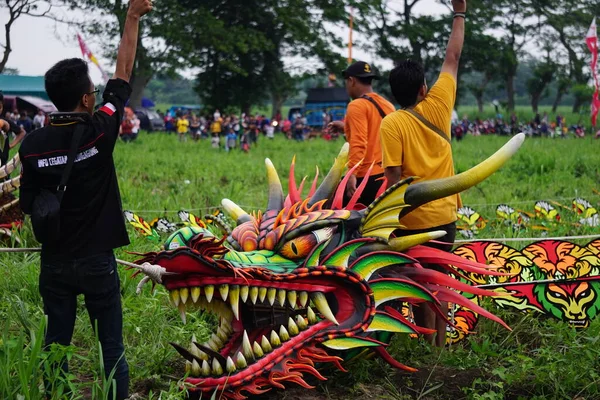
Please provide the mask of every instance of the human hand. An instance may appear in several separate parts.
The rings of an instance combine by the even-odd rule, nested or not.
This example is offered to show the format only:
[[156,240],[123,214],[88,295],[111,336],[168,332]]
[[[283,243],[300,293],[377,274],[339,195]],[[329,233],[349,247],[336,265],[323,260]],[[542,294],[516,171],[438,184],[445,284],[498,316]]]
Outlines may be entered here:
[[343,132],[344,128],[344,122],[342,121],[334,121],[328,124],[328,130],[335,132]]
[[143,16],[149,12],[153,9],[153,2],[150,0],[130,0],[128,14],[134,17],[138,18]]
[[452,3],[454,12],[466,13],[467,7],[466,0],[452,0]]
[[353,196],[356,191],[357,187],[357,179],[355,175],[351,175],[347,183],[346,188],[346,195],[349,199]]

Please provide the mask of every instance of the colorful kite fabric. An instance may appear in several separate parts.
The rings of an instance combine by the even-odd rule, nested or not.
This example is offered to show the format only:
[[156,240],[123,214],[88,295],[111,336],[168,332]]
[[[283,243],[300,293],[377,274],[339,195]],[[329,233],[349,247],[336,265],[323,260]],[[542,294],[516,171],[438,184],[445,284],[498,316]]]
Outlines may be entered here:
[[[529,245],[520,251],[503,243],[493,242],[474,242],[455,248],[454,254],[475,262],[499,266],[497,270],[510,276],[486,276],[470,273],[465,275],[473,284],[504,295],[492,298],[495,304],[503,308],[513,308],[520,311],[534,311],[566,322],[577,328],[585,328],[600,313],[600,240],[596,240],[583,247],[566,241],[544,240]],[[448,342],[456,342],[465,338],[465,332],[473,332],[478,319],[477,314],[458,306],[454,316],[456,325],[464,329],[450,331]],[[480,298],[476,296],[470,296],[471,300],[479,304]]]
[[192,223],[168,237],[162,251],[145,254],[137,263],[146,279],[161,284],[168,292],[173,307],[177,309],[184,323],[191,312],[215,313],[219,322],[217,329],[209,337],[201,330],[185,345],[170,343],[186,361],[185,389],[206,398],[214,392],[227,399],[242,399],[293,383],[312,389],[305,379],[309,375],[325,381],[324,370],[329,363],[344,371],[342,362],[358,353],[375,353],[394,367],[414,371],[393,358],[386,349],[393,334],[426,334],[434,331],[413,324],[402,315],[402,303],[430,308],[439,315],[445,315],[440,306],[443,301],[455,303],[506,326],[501,320],[456,292],[463,291],[480,297],[496,294],[466,284],[444,273],[422,268],[422,263],[437,263],[463,274],[502,276],[495,269],[421,244],[444,235],[442,231],[397,238],[391,235],[399,226],[398,218],[426,203],[463,191],[485,179],[504,164],[522,144],[525,136],[517,135],[485,162],[455,177],[433,181],[404,180],[390,187],[365,209],[356,203],[365,185],[360,186],[348,204],[343,204],[344,190],[352,169],[342,178],[348,155],[348,144],[344,146],[330,171],[317,189],[316,180],[307,198],[303,198],[295,180],[293,161],[286,197],[274,165],[266,159],[269,193],[266,211],[248,213],[228,199],[221,204],[237,225],[230,233],[219,237],[207,229]]

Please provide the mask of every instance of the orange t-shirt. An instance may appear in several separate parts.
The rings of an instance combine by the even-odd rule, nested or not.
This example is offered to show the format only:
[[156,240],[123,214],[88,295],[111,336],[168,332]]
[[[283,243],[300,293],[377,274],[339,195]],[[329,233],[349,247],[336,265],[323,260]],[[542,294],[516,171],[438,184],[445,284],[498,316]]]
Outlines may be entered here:
[[[353,168],[362,158],[364,162],[358,167],[354,173],[359,178],[364,177],[371,164],[375,162],[371,175],[383,174],[382,161],[382,154],[379,130],[382,120],[380,113],[372,103],[366,99],[359,98],[351,102],[348,106],[345,121],[345,130],[346,138],[350,146],[348,168]],[[375,101],[387,115],[395,111],[394,107],[391,103],[381,96],[375,93],[366,94]]]

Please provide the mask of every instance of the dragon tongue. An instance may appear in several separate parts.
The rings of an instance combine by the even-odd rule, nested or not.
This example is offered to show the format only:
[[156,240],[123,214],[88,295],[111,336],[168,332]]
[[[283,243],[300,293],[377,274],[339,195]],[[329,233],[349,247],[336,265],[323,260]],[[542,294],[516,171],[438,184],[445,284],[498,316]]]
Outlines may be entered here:
[[328,320],[336,325],[340,325],[339,324],[330,308],[328,303],[324,294],[319,292],[311,294],[312,301],[315,305],[320,313]]

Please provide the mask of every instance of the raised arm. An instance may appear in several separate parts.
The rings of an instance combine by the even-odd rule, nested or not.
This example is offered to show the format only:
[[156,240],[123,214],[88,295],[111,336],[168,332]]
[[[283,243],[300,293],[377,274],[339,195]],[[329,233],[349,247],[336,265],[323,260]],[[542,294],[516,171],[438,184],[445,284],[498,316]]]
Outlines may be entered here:
[[122,37],[118,50],[115,73],[113,79],[121,79],[127,82],[130,80],[136,55],[136,51],[138,42],[139,26],[140,18],[152,10],[152,1],[148,0],[130,0],[129,7],[127,14]]
[[451,74],[456,81],[459,64],[464,42],[465,17],[464,16],[467,7],[466,0],[452,0],[454,14],[452,30],[446,51],[445,60],[443,64],[441,72],[445,72]]

